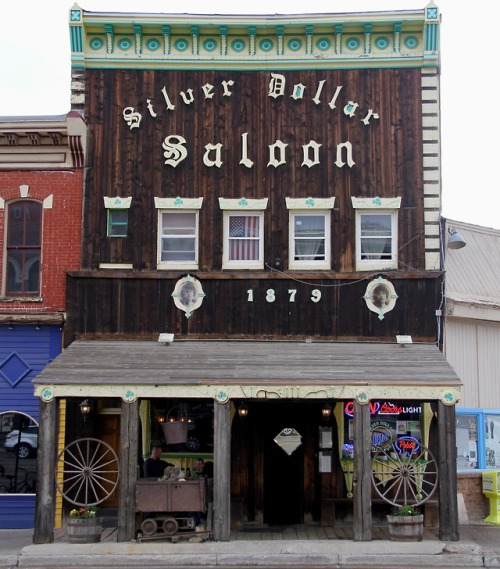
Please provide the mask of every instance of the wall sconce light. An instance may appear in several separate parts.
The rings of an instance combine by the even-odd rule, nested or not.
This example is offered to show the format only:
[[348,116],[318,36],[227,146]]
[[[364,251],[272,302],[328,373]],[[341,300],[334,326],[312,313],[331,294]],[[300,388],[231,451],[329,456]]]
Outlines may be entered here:
[[322,408],[321,411],[323,418],[328,419],[331,417],[332,411],[332,407],[327,403],[325,403]]
[[88,399],[84,399],[80,404],[80,410],[83,416],[85,422],[92,410],[92,407]]
[[241,418],[245,418],[247,417],[249,413],[249,409],[247,405],[243,402],[242,402],[238,408],[238,413]]
[[466,246],[466,242],[464,238],[455,228],[449,227],[447,232],[451,235],[448,240],[448,248],[453,249],[460,249]]
[[12,330],[10,331],[14,330],[14,326],[12,322],[9,322],[8,329],[8,330]]
[[165,413],[158,411],[156,415],[156,421],[161,424],[161,423],[165,423],[166,419]]
[[35,328],[35,330],[40,331],[41,329],[40,323],[38,322],[37,321]]

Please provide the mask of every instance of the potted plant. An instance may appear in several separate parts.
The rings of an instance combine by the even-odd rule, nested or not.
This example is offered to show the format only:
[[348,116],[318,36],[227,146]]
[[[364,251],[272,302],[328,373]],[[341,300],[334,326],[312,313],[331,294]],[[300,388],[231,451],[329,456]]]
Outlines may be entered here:
[[68,539],[69,543],[92,543],[99,542],[101,538],[102,524],[101,518],[97,516],[97,510],[95,506],[83,506],[85,507],[74,508],[70,511],[67,524],[68,530]]
[[390,538],[396,541],[422,541],[423,535],[423,523],[424,517],[418,508],[408,504],[402,506],[396,507],[392,510],[391,514],[387,515]]

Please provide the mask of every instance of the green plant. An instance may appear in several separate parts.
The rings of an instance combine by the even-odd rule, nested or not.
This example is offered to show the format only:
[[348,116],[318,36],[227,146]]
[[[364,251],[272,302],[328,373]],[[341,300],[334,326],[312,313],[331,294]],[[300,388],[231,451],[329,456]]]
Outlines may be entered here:
[[411,505],[405,505],[403,506],[396,507],[391,511],[391,515],[396,516],[413,516],[420,515],[420,512],[421,513],[419,509]]
[[76,508],[72,509],[69,513],[69,519],[88,519],[95,518],[97,514],[97,509],[93,506],[88,507],[84,507]]

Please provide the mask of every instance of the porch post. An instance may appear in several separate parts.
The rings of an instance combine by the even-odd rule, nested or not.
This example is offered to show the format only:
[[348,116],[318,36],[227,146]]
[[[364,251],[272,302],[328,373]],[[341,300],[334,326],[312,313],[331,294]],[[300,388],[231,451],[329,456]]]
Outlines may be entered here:
[[131,403],[126,402],[122,400],[121,409],[120,434],[120,443],[121,449],[119,471],[120,469],[118,515],[118,523],[117,542],[129,541],[135,538],[135,483],[137,478],[138,454],[139,412],[139,404],[137,400]]
[[438,401],[438,455],[439,474],[438,483],[439,505],[439,537],[441,541],[459,541],[458,520],[457,479],[456,466],[457,462],[456,449],[456,414],[454,405],[448,406]]
[[230,414],[231,404],[230,401],[222,404],[214,401],[214,525],[214,541],[229,541],[230,535],[230,459],[231,437],[231,419]]
[[57,411],[58,407],[57,400],[54,399],[48,402],[40,401],[40,415],[38,439],[37,468],[37,487],[35,507],[35,525],[33,539],[33,543],[37,544],[52,543],[54,539],[55,505],[55,474],[57,454]]
[[367,404],[361,404],[355,401],[354,412],[354,458],[353,489],[353,521],[354,541],[367,541],[371,540],[372,519],[371,504],[371,473],[372,469],[371,458],[370,413],[370,406]]

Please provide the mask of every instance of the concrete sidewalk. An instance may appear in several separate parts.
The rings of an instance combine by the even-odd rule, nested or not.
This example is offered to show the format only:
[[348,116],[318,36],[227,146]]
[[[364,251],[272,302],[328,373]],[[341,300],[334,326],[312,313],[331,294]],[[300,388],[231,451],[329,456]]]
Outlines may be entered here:
[[185,567],[270,567],[274,566],[335,568],[354,567],[396,568],[407,567],[471,567],[500,568],[500,526],[476,526],[461,526],[460,531],[461,540],[457,542],[425,541],[419,542],[399,542],[380,540],[365,542],[355,542],[350,540],[302,541],[287,540],[216,542],[191,543],[185,540],[174,543],[159,541],[118,543],[114,542],[104,542],[86,545],[58,541],[51,544],[32,545],[32,530],[0,530],[0,568],[23,567],[33,569],[61,567],[147,567],[151,569],[163,567],[174,567],[178,569]]

